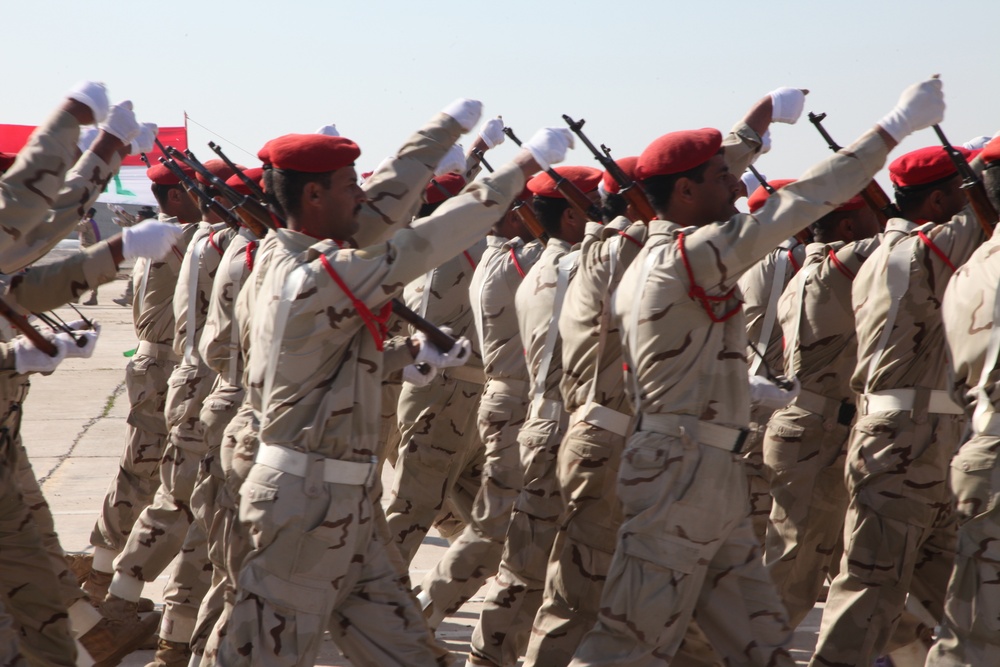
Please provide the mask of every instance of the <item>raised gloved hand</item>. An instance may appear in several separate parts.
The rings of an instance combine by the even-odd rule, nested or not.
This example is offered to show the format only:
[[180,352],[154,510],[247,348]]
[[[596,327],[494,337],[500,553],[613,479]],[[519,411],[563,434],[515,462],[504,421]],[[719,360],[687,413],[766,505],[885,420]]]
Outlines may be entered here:
[[109,101],[106,87],[103,83],[90,81],[80,81],[67,94],[67,98],[72,99],[89,107],[93,115],[95,123],[102,123],[107,118],[109,111]]
[[95,324],[93,329],[86,328],[82,319],[68,324],[75,331],[72,335],[67,332],[56,333],[55,337],[64,343],[67,358],[91,358],[100,332],[100,326]]
[[140,133],[140,126],[135,117],[131,101],[126,100],[112,107],[105,121],[99,125],[100,129],[113,135],[127,145]]
[[749,378],[750,385],[751,401],[754,406],[775,410],[785,407],[798,396],[801,386],[797,378],[791,379],[792,385],[790,389],[783,389],[765,377],[754,375]]
[[466,169],[467,163],[463,148],[459,143],[452,146],[441,160],[435,170],[434,175],[441,176],[453,172],[463,174]]
[[[746,195],[749,197],[761,185],[760,182],[754,174],[748,170],[741,175],[741,181],[745,187]],[[766,180],[766,176],[761,172],[761,176]]]
[[404,381],[412,384],[418,387],[423,387],[430,383],[437,375],[437,368],[432,365],[425,363],[419,365],[415,363],[404,367],[402,375]]
[[66,355],[66,347],[63,341],[55,337],[45,336],[55,345],[57,352],[55,356],[50,356],[36,347],[26,337],[19,335],[10,341],[9,345],[15,354],[15,368],[17,373],[26,374],[34,372],[45,373],[52,373]]
[[992,137],[984,135],[973,138],[961,145],[968,150],[976,150],[984,148],[991,138]]
[[545,127],[539,130],[527,141],[521,146],[529,151],[542,170],[546,170],[565,159],[567,151],[574,146],[574,140],[572,132],[566,128]]
[[483,106],[480,101],[463,98],[459,98],[444,108],[442,112],[456,120],[466,133],[471,131],[478,122],[481,116]]
[[879,126],[894,139],[899,142],[912,133],[941,122],[944,117],[945,105],[941,79],[932,78],[910,86],[904,90],[894,108],[878,122]]
[[152,151],[158,131],[158,126],[153,123],[142,123],[140,127],[138,135],[132,140],[129,153],[131,155],[136,155]]
[[[464,337],[458,337],[452,349],[444,353],[440,351],[429,341],[423,332],[418,331],[411,337],[418,342],[420,347],[414,362],[415,364],[426,363],[437,368],[442,368],[460,366],[465,364],[471,356],[471,345],[468,339]],[[451,332],[447,327],[441,327],[443,332],[450,334]]]
[[335,124],[327,124],[329,125],[324,125],[317,129],[315,133],[316,134],[334,137],[340,137],[341,135],[337,129]]
[[489,119],[480,127],[479,136],[486,145],[489,150],[505,142],[506,136],[503,131],[504,125],[501,117],[499,117]]
[[150,219],[130,227],[123,228],[122,254],[126,260],[141,257],[157,260],[163,257],[170,251],[171,247],[182,235],[182,230],[179,225]]
[[795,124],[801,115],[804,108],[804,101],[807,90],[787,87],[781,87],[769,93],[772,103],[772,122]]

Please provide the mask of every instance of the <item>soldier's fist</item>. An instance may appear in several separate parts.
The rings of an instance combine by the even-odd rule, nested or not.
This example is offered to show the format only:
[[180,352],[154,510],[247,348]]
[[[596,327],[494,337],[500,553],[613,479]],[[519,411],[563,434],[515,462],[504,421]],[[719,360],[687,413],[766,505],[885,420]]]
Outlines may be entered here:
[[471,131],[478,122],[481,116],[483,106],[481,101],[464,98],[459,98],[444,108],[443,112],[458,122],[465,132]]
[[910,86],[903,91],[896,106],[877,124],[898,143],[910,134],[941,122],[944,117],[945,105],[941,80],[935,77]]

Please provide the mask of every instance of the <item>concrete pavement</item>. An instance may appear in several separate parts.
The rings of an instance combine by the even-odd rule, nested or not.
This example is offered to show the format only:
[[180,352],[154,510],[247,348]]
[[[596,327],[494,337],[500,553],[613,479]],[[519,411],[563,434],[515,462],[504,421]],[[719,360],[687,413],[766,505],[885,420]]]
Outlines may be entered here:
[[[102,323],[102,333],[93,357],[87,360],[68,359],[50,377],[35,376],[25,407],[22,431],[24,442],[53,514],[63,547],[68,551],[90,551],[89,536],[106,490],[117,467],[123,443],[128,404],[124,388],[124,370],[128,360],[122,353],[136,346],[130,309],[118,306],[111,301],[125,290],[124,273],[120,279],[99,289],[99,306],[78,308],[89,317]],[[456,615],[447,619],[438,632],[438,637],[463,658],[477,618],[484,590]],[[411,577],[415,584],[435,565],[448,543],[436,535],[425,540],[411,567]],[[821,607],[817,606],[796,633],[793,651],[800,664],[805,664],[815,643]],[[324,643],[318,665],[335,666],[348,664],[328,638]],[[152,650],[132,653],[122,665],[143,666],[152,660]],[[144,594],[160,603],[166,576],[147,586]],[[68,307],[57,311],[65,320],[78,318]],[[383,476],[387,486],[391,478]]]

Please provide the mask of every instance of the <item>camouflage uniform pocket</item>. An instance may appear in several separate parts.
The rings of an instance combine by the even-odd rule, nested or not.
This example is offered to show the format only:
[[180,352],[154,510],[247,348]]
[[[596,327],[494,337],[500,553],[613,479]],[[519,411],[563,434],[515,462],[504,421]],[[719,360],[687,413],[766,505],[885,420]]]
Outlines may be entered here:
[[775,471],[784,471],[797,467],[802,460],[816,454],[816,443],[805,443],[802,438],[805,431],[804,427],[783,421],[773,419],[768,425],[763,444],[763,459],[766,467]]

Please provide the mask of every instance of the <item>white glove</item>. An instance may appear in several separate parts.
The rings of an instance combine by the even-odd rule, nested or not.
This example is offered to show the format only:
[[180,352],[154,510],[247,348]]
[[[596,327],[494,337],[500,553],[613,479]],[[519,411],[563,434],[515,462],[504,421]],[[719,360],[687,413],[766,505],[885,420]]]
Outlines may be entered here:
[[[72,335],[67,332],[60,332],[54,336],[64,343],[65,349],[65,356],[68,358],[90,358],[93,353],[100,331],[98,327],[93,330],[78,330]],[[79,345],[78,340],[83,341],[84,345]]]
[[566,128],[559,128],[547,127],[539,130],[527,141],[523,143],[523,148],[529,151],[542,170],[547,170],[554,164],[558,163],[565,159],[567,150],[575,145],[572,132]]
[[74,331],[88,331],[92,329],[96,331],[100,332],[101,326],[97,321],[78,319],[65,323],[66,326]]
[[158,131],[158,126],[153,123],[142,123],[139,129],[138,135],[133,140],[132,138],[129,154],[136,155],[152,151]]
[[316,134],[334,137],[340,137],[341,135],[337,129],[335,124],[329,124],[323,126],[316,130],[315,134]]
[[20,335],[11,340],[9,344],[15,354],[15,368],[17,373],[24,374],[33,372],[52,373],[66,355],[65,343],[60,339],[46,336],[55,345],[57,352],[55,356],[50,356],[37,348],[25,337]]
[[67,93],[67,97],[86,105],[90,108],[96,123],[101,123],[107,118],[109,111],[109,101],[106,87],[102,82],[82,81],[78,83]]
[[[430,383],[437,375],[437,368],[429,364],[422,364],[419,369],[416,363],[404,367],[402,375],[404,381],[412,384],[418,387],[423,387]],[[421,373],[421,368],[427,371]]]
[[480,127],[479,136],[490,150],[491,149],[505,142],[506,136],[503,131],[504,127],[502,117],[498,117],[489,119]]
[[761,149],[758,154],[758,156],[768,153],[772,147],[772,143],[771,136],[769,128],[761,137]]
[[[748,170],[741,175],[741,181],[744,185],[747,197],[754,193],[761,184],[760,182],[754,174]],[[766,176],[761,172],[761,176],[766,180]]]
[[440,161],[435,170],[434,175],[441,176],[452,172],[464,174],[467,165],[467,161],[461,144],[454,144]]
[[123,143],[128,144],[140,133],[140,126],[135,117],[132,103],[126,100],[112,107],[105,121],[99,125],[100,129],[109,133],[120,139]]
[[[464,365],[471,356],[471,346],[469,340],[464,337],[458,337],[452,349],[447,352],[443,353],[430,343],[423,332],[418,331],[411,337],[418,342],[420,347],[414,362],[415,364],[426,363],[437,368],[453,367]],[[451,333],[449,329],[441,328],[446,333]]]
[[795,124],[801,115],[804,108],[805,91],[796,88],[782,87],[769,93],[772,103],[772,122]]
[[991,138],[992,137],[984,135],[976,137],[962,144],[963,147],[969,150],[976,150],[984,148]]
[[81,129],[80,137],[77,143],[77,146],[82,153],[89,149],[99,134],[98,128],[94,126],[87,126]]
[[123,255],[126,260],[144,257],[154,260],[160,259],[168,253],[171,247],[182,235],[182,230],[179,225],[150,219],[130,227],[124,228],[122,232],[123,241],[122,248]]
[[941,122],[944,117],[945,106],[941,79],[932,78],[912,85],[903,91],[896,106],[877,124],[898,142],[912,133]]
[[472,130],[478,122],[481,116],[483,106],[480,101],[463,98],[459,98],[444,108],[443,112],[457,121],[464,131],[468,132]]
[[755,375],[749,377],[751,399],[752,405],[775,410],[785,407],[798,396],[801,386],[797,378],[792,379],[793,385],[791,389],[787,390],[781,388],[765,377]]

